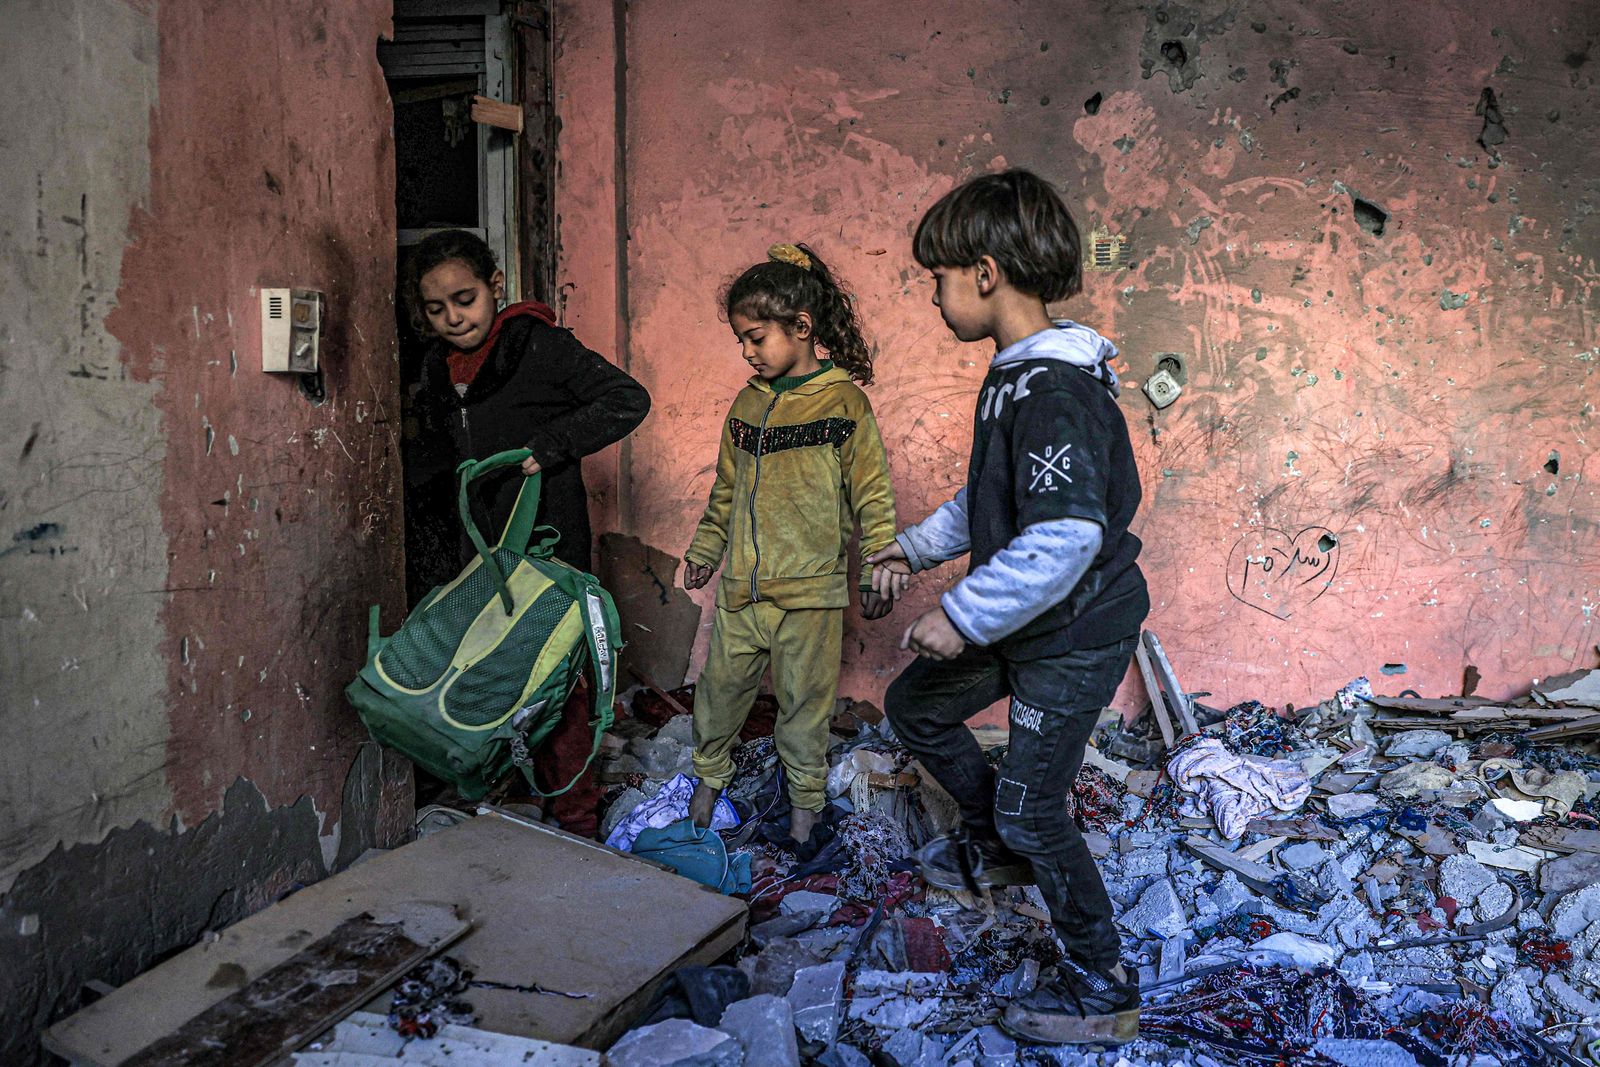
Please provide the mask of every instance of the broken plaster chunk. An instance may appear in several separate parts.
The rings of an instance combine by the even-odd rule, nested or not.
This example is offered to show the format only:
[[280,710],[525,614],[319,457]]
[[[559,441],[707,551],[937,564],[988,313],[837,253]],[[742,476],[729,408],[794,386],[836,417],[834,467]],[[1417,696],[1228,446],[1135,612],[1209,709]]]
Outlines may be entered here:
[[831,916],[838,907],[839,903],[837,896],[806,890],[802,890],[787,894],[780,903],[780,913],[787,915],[803,914],[809,912],[819,912],[826,916]]
[[1379,782],[1379,791],[1401,797],[1415,797],[1426,790],[1445,790],[1456,783],[1456,775],[1437,764],[1430,762],[1413,762],[1402,766],[1383,775]]
[[1474,904],[1474,908],[1481,920],[1489,920],[1503,916],[1513,903],[1513,890],[1503,882],[1496,881],[1493,885],[1482,891]]
[[882,1046],[883,1055],[893,1067],[941,1067],[944,1049],[937,1041],[914,1030],[904,1029],[893,1034]]
[[944,1005],[939,995],[947,984],[947,977],[941,973],[901,972],[877,970],[861,970],[856,977],[848,1014],[850,1018],[864,1021],[874,1027],[893,1030],[923,1027]]
[[800,1067],[800,1062],[792,1009],[784,998],[772,995],[761,995],[733,1003],[726,1008],[719,1023],[719,1029],[735,1038],[743,1051],[745,1067]]
[[1186,915],[1171,883],[1165,880],[1153,882],[1143,893],[1135,906],[1122,914],[1117,920],[1119,925],[1140,938],[1156,937],[1165,938],[1175,936],[1187,927]]
[[1018,1051],[1016,1041],[997,1026],[991,1025],[978,1030],[976,1039],[977,1049],[974,1059],[975,1067],[1011,1067],[1018,1062]]
[[1375,795],[1368,793],[1344,793],[1328,797],[1327,804],[1330,815],[1339,819],[1347,819],[1366,814],[1378,806],[1379,800]]
[[1491,993],[1490,1003],[1496,1009],[1504,1012],[1513,1022],[1527,1026],[1538,1026],[1541,1021],[1526,985],[1518,975],[1512,974],[1504,978],[1495,985]]
[[744,1067],[744,1052],[736,1039],[720,1031],[700,1026],[686,1019],[671,1019],[631,1031],[618,1040],[607,1053],[607,1062],[616,1067]]
[[1315,842],[1305,841],[1280,849],[1277,854],[1279,861],[1290,870],[1302,871],[1315,869],[1321,866],[1329,857],[1328,852]]
[[1344,1067],[1417,1067],[1417,1061],[1410,1051],[1399,1045],[1384,1039],[1338,1038],[1324,1037],[1310,1051]]
[[1423,729],[1403,732],[1391,740],[1384,748],[1384,755],[1392,757],[1420,756],[1430,758],[1451,744],[1453,738],[1448,733],[1438,730]]
[[1476,902],[1480,894],[1496,882],[1495,875],[1475,859],[1467,855],[1454,855],[1445,858],[1440,868],[1440,892],[1442,896],[1451,897],[1462,907],[1471,906]]
[[837,1035],[845,970],[845,962],[832,962],[799,969],[786,997],[793,1011],[796,1028],[807,1041],[831,1045]]
[[1217,887],[1211,894],[1209,900],[1211,905],[1221,917],[1229,916],[1254,900],[1256,895],[1242,885],[1234,873],[1228,872],[1222,878]]
[[674,717],[659,729],[655,736],[659,738],[665,738],[684,746],[693,746],[693,714],[682,714]]
[[1161,847],[1146,847],[1135,850],[1123,859],[1123,877],[1131,879],[1154,876],[1165,876],[1168,872],[1168,852]]
[[1544,988],[1552,1003],[1567,1015],[1589,1018],[1600,1017],[1600,1003],[1578,991],[1559,974],[1552,973],[1544,978]]
[[1552,927],[1557,938],[1567,940],[1572,938],[1595,922],[1600,920],[1600,881],[1588,886],[1558,902],[1550,917]]

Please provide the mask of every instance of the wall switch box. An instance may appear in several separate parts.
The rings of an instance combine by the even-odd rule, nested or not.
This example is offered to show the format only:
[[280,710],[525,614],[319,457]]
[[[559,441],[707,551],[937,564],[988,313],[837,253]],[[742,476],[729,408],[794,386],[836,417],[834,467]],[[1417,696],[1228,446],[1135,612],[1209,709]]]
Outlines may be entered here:
[[323,296],[319,291],[300,288],[262,288],[261,293],[262,335],[262,370],[266,372],[311,374],[318,372]]

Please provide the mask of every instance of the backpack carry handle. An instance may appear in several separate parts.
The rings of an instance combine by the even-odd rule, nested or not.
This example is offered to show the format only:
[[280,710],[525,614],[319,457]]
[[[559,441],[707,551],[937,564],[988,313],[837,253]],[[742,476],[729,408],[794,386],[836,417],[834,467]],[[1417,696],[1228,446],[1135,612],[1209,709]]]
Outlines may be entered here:
[[[458,502],[459,516],[473,546],[494,579],[498,594],[507,616],[514,612],[514,603],[506,578],[472,517],[468,490],[471,483],[483,475],[508,466],[519,466],[531,456],[531,451],[525,448],[505,451],[483,459],[463,461],[457,469],[459,479]],[[515,506],[497,547],[509,547],[519,553],[525,552],[533,532],[542,486],[542,472],[528,477],[519,491]]]

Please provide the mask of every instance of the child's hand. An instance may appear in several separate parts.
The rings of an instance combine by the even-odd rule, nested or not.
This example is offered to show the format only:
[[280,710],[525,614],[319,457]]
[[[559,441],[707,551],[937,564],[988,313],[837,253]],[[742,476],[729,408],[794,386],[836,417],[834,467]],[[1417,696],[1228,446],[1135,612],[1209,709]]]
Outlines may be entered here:
[[690,590],[699,589],[707,584],[711,578],[714,570],[713,566],[696,563],[686,559],[684,563],[684,588]]
[[542,469],[540,463],[531,456],[521,464],[521,469],[525,476],[531,476],[540,472]]
[[872,584],[874,592],[880,597],[895,600],[903,596],[910,584],[911,571],[902,546],[896,541],[868,557],[867,562],[873,566]]
[[862,590],[861,595],[861,609],[863,617],[868,620],[876,620],[887,616],[893,610],[894,602],[892,598],[884,597],[874,590]]
[[965,650],[966,640],[954,626],[941,607],[936,607],[918,618],[906,631],[901,642],[901,648],[911,650],[922,656],[936,660],[947,660],[956,658]]

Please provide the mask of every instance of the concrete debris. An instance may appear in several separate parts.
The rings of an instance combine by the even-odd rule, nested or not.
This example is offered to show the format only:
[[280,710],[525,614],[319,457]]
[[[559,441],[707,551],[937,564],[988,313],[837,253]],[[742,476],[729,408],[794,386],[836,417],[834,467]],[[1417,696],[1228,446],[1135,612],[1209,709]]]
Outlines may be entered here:
[[938,1041],[915,1030],[904,1029],[895,1032],[883,1043],[881,1052],[891,1067],[942,1067],[944,1048]]
[[792,1008],[785,998],[768,994],[756,996],[731,1004],[723,1013],[718,1028],[736,1039],[744,1054],[744,1067],[801,1067]]
[[1467,855],[1455,855],[1446,858],[1440,866],[1440,891],[1442,896],[1453,898],[1459,906],[1472,906],[1483,891],[1496,882],[1496,876],[1479,862]]
[[1170,880],[1158,880],[1150,885],[1139,898],[1137,905],[1120,916],[1116,922],[1138,938],[1156,937],[1163,938],[1173,937],[1187,927],[1187,917]]
[[[954,805],[871,714],[837,717],[821,849],[802,860],[784,845],[778,756],[769,737],[746,742],[735,751],[736,776],[724,794],[743,821],[721,830],[730,850],[750,852],[752,918],[739,962],[752,994],[723,1011],[721,1042],[680,1019],[630,1032],[610,1055],[620,1067],[735,1062],[752,1067],[985,1067],[1026,1063],[1073,1067],[1220,1066],[1253,1061],[1384,1067],[1451,1061],[1532,1065],[1553,1060],[1543,1044],[1578,1055],[1600,1031],[1600,729],[1586,725],[1596,708],[1550,700],[1554,692],[1589,699],[1590,675],[1558,680],[1522,702],[1380,696],[1361,678],[1316,707],[1280,712],[1250,700],[1223,710],[1192,702],[1196,730],[1166,745],[1153,715],[1102,722],[1074,791],[1074,814],[1091,842],[1115,910],[1124,964],[1141,977],[1140,1039],[1116,1049],[1019,1045],[995,1024],[1007,1006],[1057,977],[1060,948],[1037,888],[999,888],[977,897],[927,888],[910,853],[954,826]],[[614,807],[651,812],[677,799],[685,780],[665,773],[691,741],[687,716],[650,735],[634,729],[606,751],[657,769],[613,778]],[[977,732],[992,761],[1004,751],[1004,729]],[[666,1051],[655,1033],[670,1025],[692,1040]],[[1528,735],[1556,727],[1569,731],[1548,744]]]
[[1379,797],[1369,793],[1361,794],[1339,794],[1328,798],[1327,803],[1330,815],[1337,819],[1351,819],[1372,811],[1379,806]]
[[1401,1046],[1390,1041],[1377,1039],[1337,1038],[1322,1038],[1310,1051],[1344,1067],[1417,1067],[1418,1062],[1412,1054]]
[[718,1030],[702,1027],[686,1019],[670,1019],[663,1022],[633,1030],[618,1040],[607,1053],[607,1062],[615,1067],[744,1067],[744,1052],[735,1038]]
[[837,1036],[842,1007],[845,966],[844,962],[831,962],[798,970],[786,997],[792,1009],[796,1028],[807,1041],[831,1045]]
[[1392,758],[1420,756],[1429,759],[1452,742],[1452,736],[1444,731],[1423,729],[1408,731],[1395,735],[1383,749],[1384,755]]

